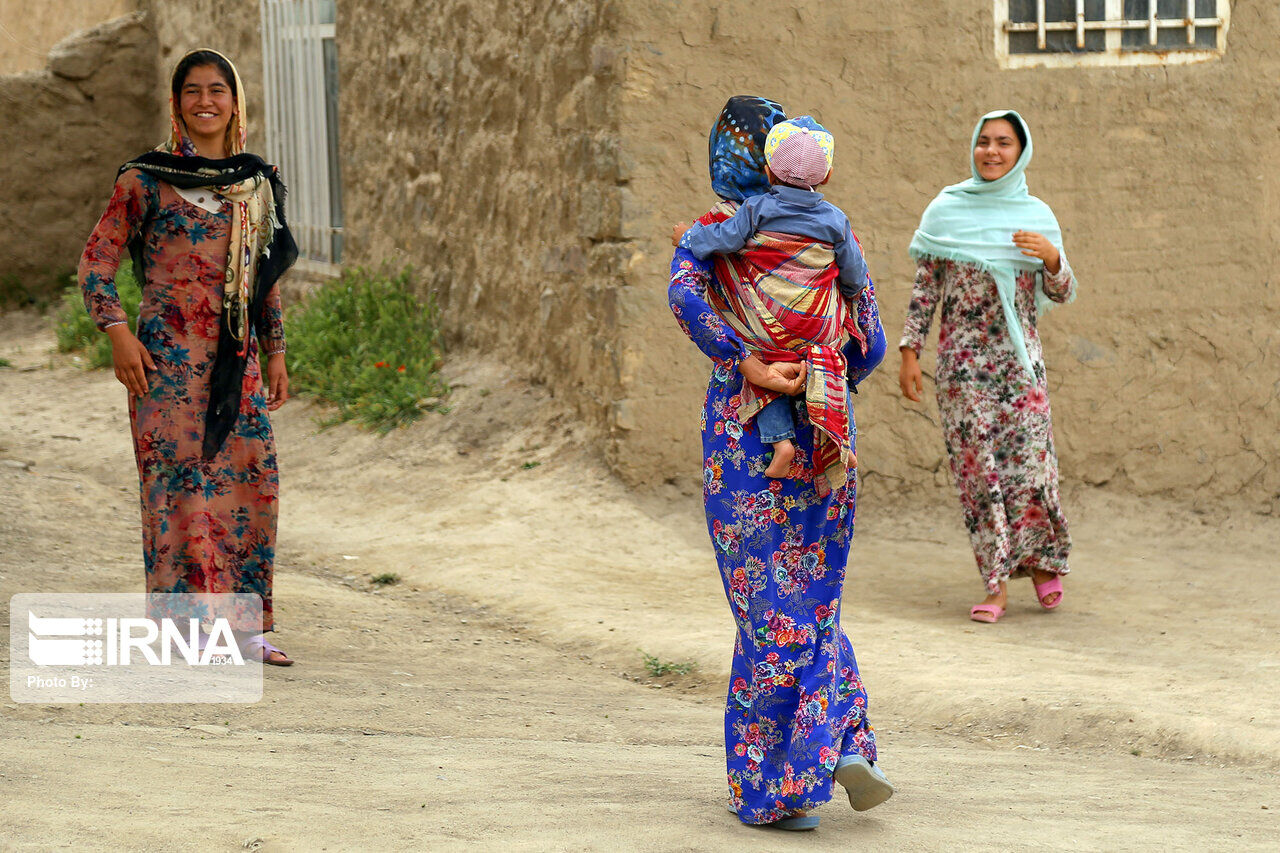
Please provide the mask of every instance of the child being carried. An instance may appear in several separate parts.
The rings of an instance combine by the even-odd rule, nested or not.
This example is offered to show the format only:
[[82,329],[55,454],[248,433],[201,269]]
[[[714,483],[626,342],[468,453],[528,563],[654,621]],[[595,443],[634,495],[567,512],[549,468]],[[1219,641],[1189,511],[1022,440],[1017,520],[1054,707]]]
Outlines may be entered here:
[[[806,400],[818,400],[809,410],[841,409],[813,423],[826,430],[845,452],[850,446],[847,396],[845,390],[843,357],[837,348],[842,329],[852,330],[857,326],[849,321],[868,278],[867,267],[846,215],[814,189],[827,183],[832,170],[834,138],[808,115],[776,124],[767,136],[764,153],[771,192],[747,198],[729,218],[713,223],[677,224],[672,232],[672,244],[686,249],[703,261],[714,254],[729,255],[748,249],[738,262],[752,285],[734,294],[739,314],[749,314],[746,346],[767,362],[806,361],[812,374]],[[778,395],[756,413],[762,441],[773,445],[773,457],[764,474],[773,478],[787,477],[796,452],[792,397]],[[823,385],[814,390],[814,377]]]

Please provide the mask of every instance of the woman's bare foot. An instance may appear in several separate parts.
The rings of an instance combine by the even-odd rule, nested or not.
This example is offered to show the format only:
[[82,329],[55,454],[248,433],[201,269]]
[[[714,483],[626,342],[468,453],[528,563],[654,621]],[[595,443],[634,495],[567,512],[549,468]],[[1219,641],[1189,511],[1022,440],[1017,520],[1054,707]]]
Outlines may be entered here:
[[773,457],[769,465],[764,471],[765,476],[772,478],[784,478],[788,476],[795,453],[795,446],[789,439],[784,440],[773,444]]
[[[1054,573],[1046,571],[1034,570],[1032,572],[1034,586],[1041,586],[1049,582],[1059,576]],[[1056,590],[1046,594],[1041,600],[1041,605],[1047,608],[1052,608],[1058,603],[1062,596],[1061,592]]]

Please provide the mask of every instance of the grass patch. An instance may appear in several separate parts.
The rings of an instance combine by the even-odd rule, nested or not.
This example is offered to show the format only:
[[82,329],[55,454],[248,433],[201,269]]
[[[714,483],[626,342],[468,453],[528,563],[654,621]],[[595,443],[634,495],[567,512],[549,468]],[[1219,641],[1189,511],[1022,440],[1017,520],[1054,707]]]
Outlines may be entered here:
[[415,297],[410,270],[400,271],[353,269],[317,290],[303,305],[285,317],[291,387],[338,407],[333,423],[351,420],[383,434],[419,419],[425,411],[442,411],[448,388],[440,376],[439,311],[432,298],[422,303]]
[[651,655],[640,650],[645,668],[649,675],[656,678],[671,674],[682,675],[689,675],[697,666],[692,662],[684,662],[662,661],[657,656]]
[[382,573],[371,577],[371,584],[384,586],[393,585],[399,582],[400,578],[398,574],[394,573]]
[[12,368],[12,362],[6,358],[0,358],[0,368]]
[[[109,338],[98,330],[85,307],[81,290],[78,284],[67,288],[63,292],[56,322],[57,347],[60,352],[85,352],[89,366],[96,368],[112,367],[112,350]],[[139,306],[141,301],[141,289],[133,274],[131,261],[123,259],[115,277],[115,282],[120,301],[128,317],[130,329],[136,329]]]

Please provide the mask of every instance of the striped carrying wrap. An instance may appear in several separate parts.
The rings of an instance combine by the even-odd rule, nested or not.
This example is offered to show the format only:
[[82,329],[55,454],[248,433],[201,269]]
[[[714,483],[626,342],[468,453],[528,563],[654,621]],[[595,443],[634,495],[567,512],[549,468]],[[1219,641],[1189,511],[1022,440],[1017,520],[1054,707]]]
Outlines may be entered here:
[[[804,396],[809,417],[815,431],[813,464],[815,484],[821,497],[845,484],[857,461],[851,450],[847,404],[846,360],[840,348],[845,331],[865,345],[865,340],[834,283],[838,275],[832,245],[793,235],[762,232],[755,234],[738,254],[712,256],[716,272],[707,291],[709,303],[752,353],[767,363],[804,361],[809,366]],[[744,381],[737,414],[743,426],[781,394]],[[736,209],[735,203],[722,201],[698,221],[708,225],[731,218]]]

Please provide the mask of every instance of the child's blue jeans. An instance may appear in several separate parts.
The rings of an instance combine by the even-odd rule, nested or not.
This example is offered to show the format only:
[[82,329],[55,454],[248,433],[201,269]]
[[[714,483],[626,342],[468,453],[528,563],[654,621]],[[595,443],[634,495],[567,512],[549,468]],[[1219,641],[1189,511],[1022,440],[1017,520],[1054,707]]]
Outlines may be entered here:
[[[777,398],[767,405],[755,416],[763,444],[773,444],[781,441],[795,438],[793,398],[784,395]],[[853,416],[850,396],[846,394],[846,402],[851,432],[853,428]]]
[[756,415],[756,419],[763,443],[772,444],[796,437],[793,416],[792,403],[793,397],[783,395],[775,399],[767,405]]

